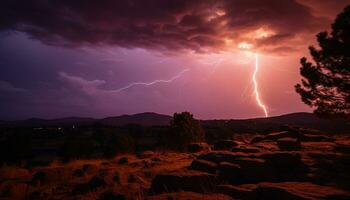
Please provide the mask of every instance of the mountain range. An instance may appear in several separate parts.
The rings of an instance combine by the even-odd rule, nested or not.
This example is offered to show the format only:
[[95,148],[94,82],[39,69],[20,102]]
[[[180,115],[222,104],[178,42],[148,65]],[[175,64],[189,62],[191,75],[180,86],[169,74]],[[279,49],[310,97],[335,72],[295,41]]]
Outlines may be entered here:
[[[340,120],[319,118],[319,117],[311,113],[299,112],[301,113],[293,113],[284,115],[265,118],[243,119],[228,119],[206,120],[200,120],[201,124],[206,127],[217,127],[225,125],[229,125],[230,127],[241,131],[250,130],[255,130],[272,128],[285,125],[295,126],[326,131],[343,132],[350,132],[350,122],[345,120]],[[124,115],[99,119],[79,117],[74,117],[54,119],[47,119],[33,118],[25,120],[11,121],[0,121],[0,127],[31,127],[64,126],[69,126],[90,125],[97,124],[107,126],[121,126],[133,124],[144,126],[166,126],[171,124],[172,116],[149,112],[130,115]]]

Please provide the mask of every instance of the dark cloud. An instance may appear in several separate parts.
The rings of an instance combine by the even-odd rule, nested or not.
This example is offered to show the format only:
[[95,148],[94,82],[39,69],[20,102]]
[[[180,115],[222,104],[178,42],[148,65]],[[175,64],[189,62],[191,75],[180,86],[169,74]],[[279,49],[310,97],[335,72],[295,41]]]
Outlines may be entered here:
[[[326,26],[330,22],[328,18],[314,15],[312,7],[313,3],[303,4],[296,0],[216,0],[138,0],[102,0],[98,1],[90,0],[34,0],[30,1],[14,0],[6,0],[1,2],[0,15],[0,30],[15,30],[25,32],[34,38],[51,45],[78,46],[91,44],[96,45],[115,45],[130,48],[136,47],[172,50],[193,50],[199,52],[225,49],[235,47],[240,42],[244,41],[254,44],[255,48],[262,50],[267,49],[290,48],[288,42],[303,34],[313,34]],[[258,32],[270,32],[264,35]],[[266,41],[273,41],[272,45]]]

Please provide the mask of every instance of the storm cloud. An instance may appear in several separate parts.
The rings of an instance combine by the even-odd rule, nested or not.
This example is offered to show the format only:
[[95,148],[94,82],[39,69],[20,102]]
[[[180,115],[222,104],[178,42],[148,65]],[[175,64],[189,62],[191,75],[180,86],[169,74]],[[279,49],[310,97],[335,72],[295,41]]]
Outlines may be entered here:
[[316,15],[312,5],[318,5],[317,1],[308,1],[305,5],[295,0],[216,0],[149,0],[145,1],[127,0],[102,0],[97,2],[92,0],[35,0],[31,1],[11,0],[6,0],[1,2],[0,15],[0,29],[21,31],[47,44],[72,47],[87,45],[114,45],[127,48],[146,48],[160,50],[178,51],[189,50],[197,52],[219,51],[236,47],[240,42],[248,42],[257,50],[267,52],[276,52],[282,50],[289,51],[296,50],[301,43],[299,39],[305,34],[314,33],[330,21],[327,17]]
[[260,69],[257,77],[262,98],[272,116],[293,112],[310,111],[300,100],[293,87],[299,80],[299,58],[308,55],[307,47],[316,43],[315,34],[328,29],[337,14],[348,4],[350,0],[158,0],[1,0],[0,5],[0,116],[0,120],[24,119],[32,117],[53,118],[71,116],[101,117],[142,112],[155,112],[167,114],[188,110],[201,119],[261,117],[261,110],[256,104],[252,91],[251,75],[254,64],[252,54],[242,50],[255,51],[259,53]]

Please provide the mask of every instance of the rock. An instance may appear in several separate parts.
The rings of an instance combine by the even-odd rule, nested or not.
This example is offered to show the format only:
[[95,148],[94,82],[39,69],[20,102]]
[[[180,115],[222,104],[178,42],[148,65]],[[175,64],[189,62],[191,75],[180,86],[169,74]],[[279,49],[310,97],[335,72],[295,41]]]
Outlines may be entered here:
[[117,171],[116,171],[113,176],[113,181],[118,184],[120,184],[121,181],[119,172]]
[[112,191],[105,191],[107,192],[103,192],[99,197],[98,200],[126,200],[126,197],[124,195],[116,193]]
[[82,184],[78,184],[73,188],[72,193],[74,195],[80,195],[90,192],[90,190],[89,185],[85,183],[80,183]]
[[82,169],[84,173],[88,173],[90,174],[95,173],[98,169],[98,167],[96,165],[92,164],[84,164],[82,167]]
[[142,153],[137,156],[141,159],[151,158],[156,154],[152,151],[143,151]]
[[35,191],[31,193],[25,197],[25,200],[37,200],[44,199],[42,192],[36,191]]
[[230,140],[221,140],[217,142],[214,145],[213,149],[216,150],[229,150],[239,145],[237,142]]
[[307,200],[301,195],[300,195],[290,192],[287,190],[276,186],[270,185],[267,183],[261,183],[263,184],[259,184],[257,188],[253,191],[258,194],[258,199],[277,199],[296,200]]
[[348,141],[338,141],[334,144],[336,144],[335,149],[335,150],[346,154],[350,154],[350,140],[346,140]]
[[[0,199],[4,200],[7,199],[7,200],[14,199],[25,199],[25,198],[28,194],[28,188],[29,188],[27,184],[22,182],[22,183],[18,181],[14,181],[10,182],[11,181],[5,182],[0,181]],[[32,199],[36,199],[34,198],[32,197]]]
[[254,183],[262,181],[270,180],[274,179],[273,174],[273,170],[274,170],[272,166],[268,165],[264,159],[256,158],[239,158],[234,162],[240,166],[240,174],[239,172],[240,178],[234,182],[237,183]]
[[255,187],[251,188],[245,188],[237,186],[229,185],[218,185],[216,188],[217,192],[220,193],[225,194],[234,198],[235,199],[250,200],[254,200],[258,199],[257,196],[258,195],[256,189],[255,191]]
[[218,192],[228,195],[236,199],[250,200],[251,199],[278,199],[295,200],[318,199],[348,199],[350,196],[349,192],[348,192],[331,187],[325,186],[316,185],[312,183],[306,182],[286,182],[276,183],[262,182],[264,183],[252,184],[246,184],[237,186],[225,185],[219,185],[217,188]]
[[241,167],[237,164],[230,163],[226,162],[221,162],[218,167],[218,177],[221,182],[237,183],[237,182],[241,180]]
[[250,144],[254,144],[260,142],[264,140],[264,137],[262,136],[258,136],[254,137],[252,140],[251,138]]
[[296,181],[305,180],[307,176],[306,177],[308,170],[309,172],[308,166],[303,163],[301,159],[301,155],[299,153],[289,152],[276,152],[274,153],[266,153],[261,155],[260,158],[264,159],[266,161],[266,165],[270,168],[272,169],[271,177],[272,178],[267,180],[270,181]]
[[128,179],[127,178],[128,183],[135,183],[137,180],[136,176],[133,174],[129,174]]
[[312,183],[306,182],[283,182],[281,183],[259,183],[256,189],[259,195],[258,198],[263,199],[320,199],[350,199],[350,193],[332,187],[316,185]]
[[270,140],[275,141],[282,138],[293,138],[297,139],[301,137],[302,135],[302,134],[295,130],[290,130],[288,131],[284,131],[275,133],[271,133],[265,136],[264,140]]
[[79,177],[83,177],[84,175],[84,171],[81,169],[77,169],[73,171],[73,176]]
[[271,153],[264,153],[259,156],[261,158],[266,160],[266,161],[274,166],[279,167],[286,167],[297,166],[301,164],[302,164],[301,157],[300,153],[288,152],[273,152]]
[[107,185],[107,184],[104,179],[98,176],[93,176],[95,177],[92,177],[88,183],[90,188],[93,190],[99,188],[99,187],[103,187]]
[[128,158],[126,157],[121,157],[118,162],[118,164],[127,164],[128,162]]
[[230,151],[235,152],[250,153],[259,153],[260,151],[260,149],[255,147],[240,146],[238,147],[231,148],[233,149]]
[[214,194],[216,193],[210,194],[203,194],[191,192],[176,192],[172,193],[166,193],[152,196],[148,196],[148,197],[144,199],[151,200],[232,200],[232,198],[228,196],[221,194]]
[[331,138],[326,136],[318,135],[308,134],[304,134],[304,136],[303,134],[301,138],[300,136],[300,140],[302,141],[309,142],[331,142],[335,140]]
[[193,160],[189,169],[205,172],[213,174],[215,174],[217,169],[217,164],[209,161],[197,159],[198,160]]
[[35,185],[39,185],[37,184],[41,185],[47,178],[47,174],[46,173],[42,171],[39,171],[35,173],[32,178],[30,182],[30,184]]
[[72,193],[72,194],[77,195],[84,194],[89,192],[94,191],[98,189],[106,186],[107,184],[103,178],[96,176],[95,176],[91,178],[88,183],[84,183],[76,185],[73,190]]
[[72,176],[72,171],[60,166],[61,167],[45,167],[41,168],[34,174],[30,183],[35,185],[39,183],[40,183],[40,185],[56,183],[63,181]]
[[298,139],[288,138],[282,138],[277,140],[277,144],[280,150],[285,151],[296,151],[301,149],[301,144],[299,140]]
[[190,143],[187,147],[188,152],[192,153],[196,153],[201,151],[208,150],[210,149],[209,145],[206,143]]
[[221,162],[235,162],[233,161],[240,157],[247,157],[252,155],[250,154],[238,152],[219,151],[218,151],[213,151],[211,152],[199,155],[198,158],[199,159],[210,161],[218,164]]
[[258,136],[252,139],[250,142],[252,144],[264,141],[275,141],[279,139],[286,138],[291,138],[298,139],[302,137],[302,134],[300,133],[296,130],[290,130],[288,131],[284,131],[273,133],[271,133],[265,136]]
[[256,148],[257,147],[263,150],[270,151],[275,152],[273,151],[278,151],[279,149],[277,145],[277,143],[273,142],[264,141],[262,142],[258,142],[260,143],[256,144]]
[[151,187],[151,191],[152,191],[156,194],[165,192],[188,191],[196,192],[201,193],[207,193],[213,191],[215,184],[215,176],[207,173],[189,170],[184,170],[186,171],[181,171],[164,174],[159,174],[153,179]]
[[103,166],[110,166],[112,164],[106,161],[105,161],[100,164]]

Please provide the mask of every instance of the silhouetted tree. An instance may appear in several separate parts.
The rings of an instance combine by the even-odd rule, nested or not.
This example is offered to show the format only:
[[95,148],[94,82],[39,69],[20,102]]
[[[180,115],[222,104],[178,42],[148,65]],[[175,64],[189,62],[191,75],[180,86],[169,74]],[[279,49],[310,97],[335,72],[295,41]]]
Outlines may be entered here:
[[314,112],[319,115],[334,116],[349,117],[350,113],[350,6],[347,6],[342,13],[338,15],[335,21],[332,25],[332,30],[330,34],[327,32],[320,32],[317,36],[317,40],[320,48],[318,49],[312,46],[308,48],[314,61],[315,62],[309,62],[304,56],[301,60],[302,67],[301,67],[300,72],[303,77],[302,84],[298,84],[295,86],[296,90],[300,95],[303,102],[315,109]]
[[168,140],[169,146],[174,148],[178,150],[185,150],[187,145],[192,142],[198,142],[204,140],[204,132],[198,120],[194,119],[192,114],[188,112],[183,112],[181,113],[174,113],[172,122],[171,123],[171,129],[170,134],[171,134]]

